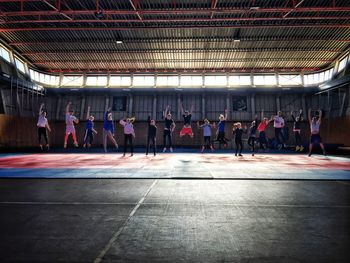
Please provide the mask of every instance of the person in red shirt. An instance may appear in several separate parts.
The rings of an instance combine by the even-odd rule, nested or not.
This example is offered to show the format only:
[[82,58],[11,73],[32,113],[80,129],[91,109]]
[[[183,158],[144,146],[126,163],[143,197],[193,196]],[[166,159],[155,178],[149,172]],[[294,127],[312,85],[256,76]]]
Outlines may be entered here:
[[259,141],[260,149],[261,149],[265,150],[267,146],[267,140],[265,132],[265,130],[268,125],[273,119],[272,116],[270,120],[268,118],[264,117],[264,111],[262,108],[261,115],[261,120],[260,124],[259,124],[257,129],[259,133]]

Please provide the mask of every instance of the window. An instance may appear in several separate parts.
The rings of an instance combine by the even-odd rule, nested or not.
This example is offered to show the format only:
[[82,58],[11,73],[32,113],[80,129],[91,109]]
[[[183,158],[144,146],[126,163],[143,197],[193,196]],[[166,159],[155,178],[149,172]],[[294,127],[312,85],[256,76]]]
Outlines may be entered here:
[[279,81],[279,85],[302,85],[302,80],[300,75],[279,75],[278,77]]
[[225,76],[205,76],[204,79],[205,86],[227,86],[227,77]]
[[179,84],[179,77],[177,76],[157,76],[156,82],[157,84],[157,86],[178,86]]
[[155,84],[155,77],[153,76],[134,76],[133,81],[133,86],[154,86]]
[[340,61],[339,64],[338,68],[338,72],[342,71],[346,66],[348,57],[346,57]]
[[180,79],[180,85],[183,86],[202,86],[203,84],[203,77],[201,76],[181,76]]
[[109,86],[131,86],[131,77],[127,76],[110,76],[109,82]]
[[25,73],[25,64],[21,61],[19,59],[15,58],[15,64],[18,70],[22,72],[23,73]]
[[83,84],[83,76],[81,75],[75,75],[73,76],[63,76],[61,86],[82,86]]
[[256,75],[253,77],[253,81],[254,85],[275,85],[277,84],[275,75]]
[[229,76],[229,86],[238,86],[240,85],[247,86],[251,85],[251,80],[250,75],[237,75],[235,76]]
[[88,76],[86,79],[86,86],[106,86],[107,84],[107,76]]
[[126,111],[127,99],[127,97],[125,96],[115,96],[113,97],[113,101],[112,110],[115,111]]
[[10,52],[6,49],[4,47],[0,46],[0,56],[4,59],[9,62],[11,61],[10,58]]

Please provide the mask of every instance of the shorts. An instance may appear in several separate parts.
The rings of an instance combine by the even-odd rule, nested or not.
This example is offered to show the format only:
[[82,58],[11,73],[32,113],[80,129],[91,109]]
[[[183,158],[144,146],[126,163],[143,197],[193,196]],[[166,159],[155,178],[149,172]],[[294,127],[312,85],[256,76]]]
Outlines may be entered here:
[[66,134],[70,134],[75,133],[75,128],[76,127],[72,126],[68,125],[70,126],[66,126]]
[[312,134],[310,139],[310,143],[313,144],[315,144],[322,143],[322,139],[319,134]]
[[185,135],[189,135],[189,136],[193,137],[193,132],[191,127],[185,127],[185,126],[181,129],[180,134],[181,137]]

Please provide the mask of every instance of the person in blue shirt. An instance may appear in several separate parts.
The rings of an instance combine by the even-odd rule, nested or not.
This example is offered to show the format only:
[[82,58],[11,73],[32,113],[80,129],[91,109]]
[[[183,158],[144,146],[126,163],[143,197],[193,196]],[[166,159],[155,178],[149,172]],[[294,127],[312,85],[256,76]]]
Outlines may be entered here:
[[83,147],[90,148],[93,142],[94,136],[94,134],[97,134],[97,132],[94,128],[94,116],[92,115],[90,115],[90,106],[88,106],[87,111],[86,120],[87,120],[86,124],[86,128],[85,133]]
[[225,125],[228,118],[227,111],[227,109],[225,109],[225,115],[221,114],[220,114],[219,118],[219,122],[217,127],[218,127],[216,132],[217,136],[216,142],[217,141],[219,142],[219,146],[220,148],[221,144],[224,144],[224,147],[228,147],[227,146],[228,139],[225,138]]
[[104,151],[107,152],[107,137],[110,139],[116,148],[117,149],[118,149],[118,145],[114,137],[115,135],[115,131],[112,114],[111,108],[108,108],[104,115],[103,135],[103,139]]

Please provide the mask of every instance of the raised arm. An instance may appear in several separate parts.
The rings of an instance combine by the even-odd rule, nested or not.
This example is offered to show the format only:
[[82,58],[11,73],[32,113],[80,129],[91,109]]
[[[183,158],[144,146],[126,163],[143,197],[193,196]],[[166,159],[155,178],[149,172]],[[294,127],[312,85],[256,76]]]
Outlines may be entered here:
[[291,110],[291,116],[294,123],[296,120],[294,114],[293,110],[292,112]]
[[261,112],[261,116],[260,117],[261,119],[259,120],[263,121],[264,117],[264,109],[262,109]]
[[44,103],[41,103],[39,110],[39,115],[41,115],[43,113]]
[[150,117],[149,115],[147,121],[149,127],[151,123],[151,115]]
[[299,114],[299,120],[300,122],[303,114],[303,110],[301,109],[300,109]]
[[190,110],[189,114],[193,114],[192,113],[194,109],[193,103],[190,108]]
[[72,102],[68,102],[65,109],[67,115],[69,112],[70,107],[72,103]]
[[87,112],[86,119],[88,120],[90,116],[90,106],[87,107]]
[[318,122],[321,123],[322,115],[322,110],[320,109],[318,110],[319,114],[319,117]]
[[122,119],[118,122],[123,126],[127,123],[126,122],[125,119]]
[[167,107],[165,109],[163,113],[163,117],[166,118],[168,111],[170,107],[168,104]]
[[309,109],[308,112],[308,118],[310,124],[312,120],[311,117],[311,109]]
[[134,123],[136,119],[135,117],[131,117],[130,120],[131,123]]
[[228,118],[228,111],[229,110],[225,109],[225,114],[224,117],[226,121]]
[[183,103],[181,102],[180,106],[181,114],[183,115],[184,114]]

